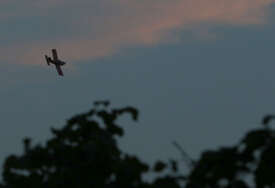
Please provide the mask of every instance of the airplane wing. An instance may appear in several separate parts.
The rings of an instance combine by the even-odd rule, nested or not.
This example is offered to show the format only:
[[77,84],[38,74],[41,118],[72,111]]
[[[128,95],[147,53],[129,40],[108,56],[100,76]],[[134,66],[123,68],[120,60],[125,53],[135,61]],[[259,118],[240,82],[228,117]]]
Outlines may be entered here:
[[53,59],[54,61],[58,60],[58,57],[56,49],[52,49]]
[[60,65],[55,65],[56,67],[56,69],[59,75],[62,76],[63,76],[63,73],[61,68]]

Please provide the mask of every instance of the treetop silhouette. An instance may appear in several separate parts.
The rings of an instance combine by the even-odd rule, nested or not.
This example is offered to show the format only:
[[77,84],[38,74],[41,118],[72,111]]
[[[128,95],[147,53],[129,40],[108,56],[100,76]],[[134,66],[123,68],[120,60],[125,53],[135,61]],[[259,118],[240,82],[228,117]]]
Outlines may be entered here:
[[[84,187],[125,188],[133,187],[140,188],[161,187],[178,188],[178,176],[170,176],[158,178],[152,183],[145,182],[141,177],[150,170],[149,165],[139,160],[136,156],[132,156],[121,151],[117,144],[117,137],[123,136],[124,132],[122,128],[116,122],[117,118],[125,114],[129,114],[135,122],[138,120],[138,110],[132,107],[128,107],[113,109],[109,109],[109,101],[97,101],[94,108],[88,112],[77,115],[68,120],[66,125],[60,129],[52,128],[53,138],[49,139],[44,146],[40,145],[32,146],[31,139],[27,138],[24,141],[24,151],[23,155],[19,156],[12,155],[7,158],[4,164],[3,178],[4,182],[3,186],[10,187],[30,187],[41,188],[45,187],[58,188],[62,187],[71,188],[77,187],[86,188]],[[167,166],[164,162],[158,161],[151,170],[158,173],[164,170]],[[172,169],[176,172],[177,168],[174,161]]]
[[[53,137],[44,144],[32,145],[31,139],[27,138],[23,140],[24,146],[24,152],[21,156],[11,155],[5,160],[3,172],[3,183],[0,187],[11,188],[20,188],[24,187],[31,188],[59,188],[61,187],[72,188],[179,188],[183,187],[188,188],[246,188],[250,187],[265,188],[271,188],[275,186],[275,133],[270,125],[275,116],[271,115],[265,116],[262,121],[262,128],[250,131],[235,146],[223,147],[217,150],[208,150],[204,151],[199,159],[195,160],[190,157],[178,143],[173,143],[181,153],[184,160],[190,169],[189,174],[182,174],[179,170],[178,161],[171,159],[168,163],[158,160],[151,166],[142,161],[135,156],[125,153],[118,147],[117,140],[124,135],[124,130],[118,123],[117,119],[125,114],[131,115],[132,120],[137,121],[139,116],[138,110],[130,106],[122,108],[110,108],[110,101],[97,101],[89,112],[77,115],[68,120],[65,126],[60,129],[52,128],[51,130]],[[143,177],[147,172],[153,172],[158,176],[151,182],[145,181]],[[246,179],[250,176],[250,180]]]

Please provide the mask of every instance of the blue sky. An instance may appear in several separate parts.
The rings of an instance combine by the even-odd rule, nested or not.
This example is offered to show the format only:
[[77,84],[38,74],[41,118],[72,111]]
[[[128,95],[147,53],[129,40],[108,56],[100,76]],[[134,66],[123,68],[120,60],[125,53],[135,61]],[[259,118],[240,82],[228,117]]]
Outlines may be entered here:
[[[193,157],[197,157],[202,150],[236,143],[247,130],[258,127],[262,116],[267,113],[275,112],[274,98],[275,94],[274,59],[275,40],[274,35],[275,26],[272,21],[274,9],[272,0],[173,0],[169,1],[161,0],[157,3],[152,0],[120,0],[113,2],[105,0],[85,1],[42,1],[24,0],[18,4],[13,1],[1,1],[0,23],[3,27],[0,32],[0,48],[2,52],[0,59],[1,106],[0,111],[2,122],[0,160],[2,161],[8,154],[21,152],[21,139],[26,136],[33,137],[38,143],[50,137],[49,127],[54,126],[61,127],[70,116],[90,109],[95,100],[110,99],[114,106],[134,105],[141,111],[139,122],[125,126],[127,134],[121,141],[121,146],[131,153],[137,154],[143,159],[149,162],[159,159],[177,158],[181,157],[170,143],[175,140],[182,144]],[[58,77],[53,67],[48,67],[44,61],[44,54],[50,53],[50,48],[57,48],[62,59],[66,60],[67,64],[64,68],[65,78]],[[121,121],[128,125],[128,119]]]

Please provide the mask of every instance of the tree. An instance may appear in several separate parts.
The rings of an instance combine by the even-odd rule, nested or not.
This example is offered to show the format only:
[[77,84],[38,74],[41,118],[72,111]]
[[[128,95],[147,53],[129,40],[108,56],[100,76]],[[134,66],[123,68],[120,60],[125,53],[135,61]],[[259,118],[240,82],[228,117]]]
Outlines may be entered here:
[[[230,147],[223,147],[216,151],[211,150],[203,152],[199,160],[197,161],[195,166],[192,170],[188,177],[186,188],[202,187],[221,188],[231,188],[235,187],[242,188],[254,187],[261,188],[271,188],[275,186],[275,172],[274,174],[275,166],[275,132],[269,126],[269,124],[275,117],[271,115],[266,115],[262,121],[263,127],[260,129],[253,130],[247,133],[243,139],[237,145]],[[247,181],[247,177],[251,177],[251,179]]]
[[[174,160],[168,162],[158,161],[151,167],[137,158],[121,151],[117,144],[117,139],[124,135],[124,131],[117,123],[117,119],[124,114],[130,114],[134,121],[138,121],[138,110],[132,107],[128,107],[115,109],[109,109],[109,101],[98,101],[92,110],[69,119],[64,127],[60,129],[52,128],[53,138],[49,139],[44,146],[39,144],[32,147],[31,139],[27,138],[24,141],[24,153],[20,156],[10,155],[6,160],[4,164],[3,175],[3,183],[0,187],[11,188],[19,188],[23,187],[32,188],[59,188],[61,187],[72,188],[178,188],[182,187],[189,188],[246,188],[250,187],[265,188],[271,188],[275,186],[275,176],[273,172],[275,168],[275,132],[269,125],[275,118],[272,114],[264,117],[262,121],[263,127],[259,129],[253,130],[247,133],[241,141],[234,146],[228,147],[223,147],[217,150],[207,150],[203,152],[200,158],[196,161],[190,158],[177,142],[173,144],[179,149],[183,156],[183,160],[191,167],[190,173],[186,175],[181,175],[178,171],[178,162]],[[152,182],[147,182],[142,179],[143,175],[151,171],[155,172],[157,176]],[[159,174],[166,169],[171,169],[166,176]],[[252,180],[246,180],[250,176]]]
[[[123,136],[124,132],[122,128],[116,122],[117,118],[126,113],[130,114],[134,121],[138,121],[138,113],[137,109],[130,107],[115,109],[109,109],[109,101],[99,101],[94,103],[95,105],[93,109],[86,113],[75,116],[66,122],[68,123],[61,129],[52,128],[53,138],[49,139],[44,146],[40,145],[32,146],[31,139],[27,138],[24,141],[24,153],[20,156],[11,155],[5,160],[3,172],[3,187],[22,188],[22,187],[33,188],[58,188],[62,187],[71,188],[150,188],[179,188],[180,181],[182,177],[178,175],[169,175],[157,178],[151,183],[145,182],[141,176],[150,170],[160,174],[163,170],[169,165],[159,160],[151,170],[149,165],[141,161],[135,156],[128,155],[120,150],[117,144],[117,138]],[[173,171],[177,172],[175,161],[170,166]]]

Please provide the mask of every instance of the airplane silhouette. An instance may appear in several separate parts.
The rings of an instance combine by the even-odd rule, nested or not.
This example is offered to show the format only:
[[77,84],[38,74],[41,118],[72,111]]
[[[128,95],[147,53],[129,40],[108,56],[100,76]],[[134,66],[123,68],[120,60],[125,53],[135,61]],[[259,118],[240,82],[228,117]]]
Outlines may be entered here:
[[51,62],[53,64],[56,66],[56,69],[59,75],[62,76],[63,76],[63,72],[62,71],[61,66],[65,65],[66,63],[58,59],[58,57],[56,49],[52,49],[52,51],[53,59],[49,57],[46,55],[45,56],[46,61],[49,66]]

